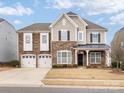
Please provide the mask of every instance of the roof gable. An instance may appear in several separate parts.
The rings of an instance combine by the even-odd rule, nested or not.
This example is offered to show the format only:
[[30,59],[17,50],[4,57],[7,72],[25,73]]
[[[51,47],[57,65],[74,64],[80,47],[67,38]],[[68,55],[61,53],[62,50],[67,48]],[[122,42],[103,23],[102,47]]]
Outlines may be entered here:
[[64,13],[65,14],[63,14],[54,22],[49,26],[52,27],[62,18],[63,18],[64,15],[68,20],[69,21],[76,27],[78,27],[78,25],[69,17]]

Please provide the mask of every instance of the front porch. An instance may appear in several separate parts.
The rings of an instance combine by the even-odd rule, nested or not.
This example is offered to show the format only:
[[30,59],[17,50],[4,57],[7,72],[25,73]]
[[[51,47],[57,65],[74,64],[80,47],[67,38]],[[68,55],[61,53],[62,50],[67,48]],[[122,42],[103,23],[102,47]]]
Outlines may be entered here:
[[95,67],[102,66],[100,67],[110,66],[110,64],[109,60],[110,56],[109,57],[110,54],[109,47],[105,47],[105,45],[103,46],[104,45],[101,46],[97,44],[98,45],[79,45],[75,47],[74,46],[75,52],[75,64],[79,65],[77,66],[91,67]]

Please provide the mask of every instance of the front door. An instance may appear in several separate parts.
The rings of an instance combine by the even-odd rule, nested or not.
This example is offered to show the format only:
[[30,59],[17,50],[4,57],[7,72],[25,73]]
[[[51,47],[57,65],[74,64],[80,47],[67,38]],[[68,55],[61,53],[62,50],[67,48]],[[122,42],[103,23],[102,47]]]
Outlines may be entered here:
[[78,66],[83,66],[83,54],[78,54]]

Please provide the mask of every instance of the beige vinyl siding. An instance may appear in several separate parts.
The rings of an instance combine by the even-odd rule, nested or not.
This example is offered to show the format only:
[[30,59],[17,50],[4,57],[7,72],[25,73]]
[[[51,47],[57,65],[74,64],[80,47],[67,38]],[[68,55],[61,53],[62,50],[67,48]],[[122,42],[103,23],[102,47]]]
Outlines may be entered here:
[[[52,29],[52,41],[58,41],[59,40],[58,35],[58,31],[63,30],[69,30],[70,32],[70,41],[75,41],[75,37],[78,37],[75,35],[78,35],[74,33],[76,33],[75,30],[76,32],[76,27],[66,18],[63,16],[55,25]],[[62,19],[65,18],[66,19],[66,23],[64,26],[62,23]]]
[[105,40],[105,32],[107,31],[99,30],[87,30],[86,35],[86,37],[87,41],[86,39],[87,43],[88,44],[92,43],[90,41],[90,34],[93,32],[99,32],[100,34],[100,43],[106,43]]
[[[84,44],[86,43],[86,24],[81,22],[81,20],[76,16],[72,16],[70,17],[79,27],[79,31],[83,31],[83,42],[80,42]],[[78,43],[80,43],[79,41]]]

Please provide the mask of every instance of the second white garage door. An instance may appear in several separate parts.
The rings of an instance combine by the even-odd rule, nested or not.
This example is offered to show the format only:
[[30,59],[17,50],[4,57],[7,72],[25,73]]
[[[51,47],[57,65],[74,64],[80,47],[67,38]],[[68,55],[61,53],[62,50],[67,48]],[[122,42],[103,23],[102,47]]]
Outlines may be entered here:
[[38,67],[49,68],[53,67],[52,66],[52,64],[51,55],[47,54],[49,55],[39,55],[38,58]]

